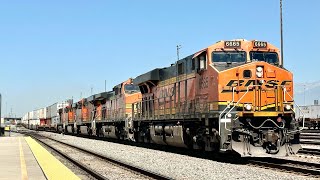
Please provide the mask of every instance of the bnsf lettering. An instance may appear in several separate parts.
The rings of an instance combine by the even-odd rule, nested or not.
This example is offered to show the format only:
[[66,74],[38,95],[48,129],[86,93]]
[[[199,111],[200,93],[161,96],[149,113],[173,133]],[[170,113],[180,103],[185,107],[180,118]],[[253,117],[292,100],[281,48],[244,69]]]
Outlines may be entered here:
[[160,90],[159,94],[159,98],[170,97],[170,96],[174,96],[175,92],[175,91],[174,87],[170,87],[172,88],[167,88]]
[[278,85],[279,81],[277,80],[269,80],[271,81],[267,81],[265,85],[267,87],[271,88]]
[[201,79],[200,77],[199,85],[200,89],[203,89],[208,88],[208,77],[202,77]]
[[[243,86],[245,87],[258,84],[256,80],[246,80],[248,81],[242,80],[230,80],[228,84],[226,86],[230,87]],[[266,82],[265,81],[265,86],[269,87],[273,87],[279,85],[291,85],[289,84],[293,81],[288,80],[285,80],[281,82],[277,80],[270,80]]]
[[282,86],[289,85],[291,85],[289,84],[293,81],[288,80],[284,80],[281,84]]
[[232,87],[238,86],[242,86],[242,85],[244,81],[245,80],[238,80],[240,81],[236,80],[231,80],[227,85],[227,86]]
[[230,87],[243,86],[248,87],[246,86],[255,85],[256,83],[256,81],[254,80],[249,80],[246,82],[243,80],[232,80],[226,85]]
[[[227,83],[226,87],[238,87],[236,86],[242,87],[246,87],[255,85],[259,84],[258,81],[254,80],[231,80]],[[264,83],[265,87],[270,88],[272,88],[279,85],[286,86],[290,85],[292,81],[290,80],[285,80],[281,81],[277,80],[270,80]],[[233,90],[230,90],[229,88],[222,91],[223,92],[230,92]]]

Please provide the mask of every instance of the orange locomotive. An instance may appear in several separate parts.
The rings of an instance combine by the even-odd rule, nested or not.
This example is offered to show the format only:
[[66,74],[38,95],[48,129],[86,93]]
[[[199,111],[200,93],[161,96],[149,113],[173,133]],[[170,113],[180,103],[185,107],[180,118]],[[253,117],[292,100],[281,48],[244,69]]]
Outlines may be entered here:
[[279,49],[269,43],[260,41],[249,41],[242,39],[228,41],[220,41],[198,52],[180,60],[169,67],[156,69],[141,75],[134,79],[134,84],[139,85],[142,95],[142,100],[134,104],[132,110],[134,126],[135,141],[146,142],[213,151],[221,151],[232,150],[237,152],[242,156],[282,156],[296,153],[300,149],[299,140],[299,129],[297,121],[294,117],[293,82],[293,74],[282,67],[279,61]]
[[83,99],[78,102],[73,104],[72,107],[68,106],[62,110],[60,110],[60,119],[66,119],[67,116],[69,121],[63,120],[64,127],[64,132],[74,134],[82,134],[98,136],[102,136],[111,138],[128,139],[133,139],[132,114],[132,104],[140,99],[141,99],[141,94],[138,86],[133,85],[132,78],[118,85],[113,88],[113,91],[99,93]]

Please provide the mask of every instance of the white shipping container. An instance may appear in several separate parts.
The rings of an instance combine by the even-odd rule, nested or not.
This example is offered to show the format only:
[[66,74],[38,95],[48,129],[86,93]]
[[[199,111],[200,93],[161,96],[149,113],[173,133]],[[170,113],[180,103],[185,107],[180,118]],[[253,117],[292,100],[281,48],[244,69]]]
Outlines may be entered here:
[[33,117],[34,112],[33,111],[29,111],[31,112],[28,112],[28,119],[27,117],[28,120],[33,119],[34,115]]
[[50,119],[51,117],[51,115],[50,106],[48,107],[46,107],[46,119]]
[[305,117],[305,118],[312,119],[320,119],[320,105],[312,105],[308,106],[301,106],[301,109],[303,113],[298,112],[297,114],[300,116],[302,116],[304,113]]
[[56,117],[59,117],[59,113],[58,110],[62,108],[65,108],[68,104],[66,100],[65,102],[55,103],[52,105],[48,107],[46,108],[48,108],[47,113],[47,118],[51,118],[52,119]]
[[40,111],[40,109],[36,110],[34,110],[33,113],[33,118],[31,119],[39,119]]
[[53,105],[49,106],[50,110],[50,117],[53,118],[57,116],[57,109],[58,103],[54,103]]
[[42,119],[46,119],[46,108],[41,108],[39,114],[39,118]]

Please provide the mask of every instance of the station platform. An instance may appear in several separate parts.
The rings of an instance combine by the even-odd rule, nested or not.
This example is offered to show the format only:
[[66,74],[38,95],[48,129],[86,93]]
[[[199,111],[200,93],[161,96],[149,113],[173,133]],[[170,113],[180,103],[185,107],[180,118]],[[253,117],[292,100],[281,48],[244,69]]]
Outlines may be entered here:
[[69,169],[65,166],[50,153],[37,142],[33,138],[13,134],[9,137],[0,137],[0,180],[4,180],[8,179],[12,180],[19,179],[25,180],[29,179],[31,180],[60,179],[80,179]]

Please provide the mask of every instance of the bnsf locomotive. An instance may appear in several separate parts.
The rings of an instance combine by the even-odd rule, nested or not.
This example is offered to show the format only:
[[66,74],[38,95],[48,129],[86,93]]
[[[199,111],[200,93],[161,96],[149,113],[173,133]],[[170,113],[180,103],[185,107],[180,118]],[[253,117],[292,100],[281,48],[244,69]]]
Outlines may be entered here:
[[242,156],[252,156],[259,157],[292,155],[300,149],[298,120],[295,119],[293,93],[293,77],[292,73],[283,68],[279,60],[279,49],[269,43],[255,40],[249,41],[242,39],[228,41],[220,41],[210,46],[180,60],[170,66],[163,68],[158,68],[115,86],[112,91],[98,94],[88,97],[59,110],[61,122],[56,125],[57,130],[67,133],[84,134],[121,139],[127,139],[139,142],[152,143],[210,151],[233,151],[238,153]]

